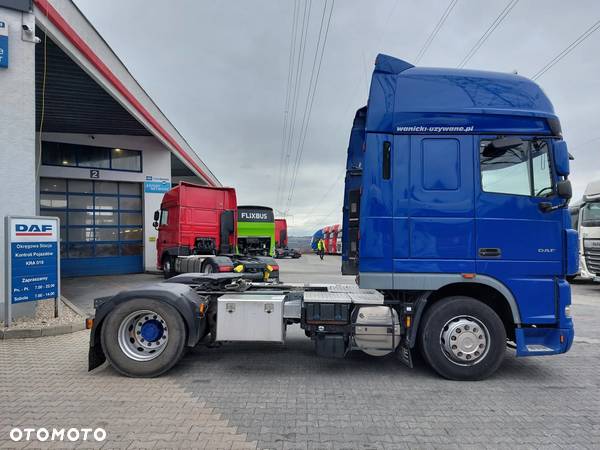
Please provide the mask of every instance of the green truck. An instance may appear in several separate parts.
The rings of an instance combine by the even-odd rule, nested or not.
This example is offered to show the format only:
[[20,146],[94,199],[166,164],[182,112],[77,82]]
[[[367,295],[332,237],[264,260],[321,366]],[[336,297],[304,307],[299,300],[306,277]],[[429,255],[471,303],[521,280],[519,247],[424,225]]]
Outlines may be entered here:
[[238,206],[237,219],[237,250],[239,254],[246,255],[256,255],[273,256],[275,249],[275,223],[273,209],[268,207],[260,206]]

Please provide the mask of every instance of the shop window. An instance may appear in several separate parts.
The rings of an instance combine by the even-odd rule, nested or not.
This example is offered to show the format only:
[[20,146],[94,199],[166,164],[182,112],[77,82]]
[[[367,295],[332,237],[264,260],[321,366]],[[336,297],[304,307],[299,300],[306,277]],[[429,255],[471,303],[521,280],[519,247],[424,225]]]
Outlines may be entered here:
[[109,197],[107,196],[95,196],[95,209],[110,210],[118,210],[118,197],[114,196]]
[[141,210],[142,208],[141,202],[141,198],[129,197],[120,197],[120,209],[125,210]]
[[111,168],[110,155],[108,149],[97,147],[85,146],[79,148],[77,152],[77,167],[109,169]]
[[108,170],[133,171],[138,172],[142,172],[142,156],[140,151],[117,148],[111,148],[81,145],[77,144],[60,143],[43,141],[42,144],[42,165],[60,166],[103,169]]
[[93,204],[93,197],[90,195],[68,195],[68,209],[93,209],[94,205]]
[[40,208],[67,208],[67,202],[66,195],[41,193],[40,196]]
[[93,193],[93,185],[91,181],[83,180],[69,180],[69,193],[80,193],[89,194]]
[[115,182],[95,182],[95,193],[98,194],[111,194],[115,195],[118,194],[118,184]]
[[66,185],[66,180],[62,179],[48,178],[40,178],[40,192],[67,192]]
[[141,153],[137,151],[128,150],[117,148],[111,150],[112,169],[116,170],[135,171],[141,171]]
[[92,211],[76,211],[78,212],[72,211],[74,212],[68,212],[68,221],[69,225],[94,225],[94,217]]
[[120,238],[122,241],[137,240],[141,240],[143,239],[142,230],[141,228],[121,228],[120,231]]
[[117,241],[119,238],[117,231],[117,228],[110,227],[106,228],[102,227],[96,227],[96,241]]
[[68,241],[72,242],[73,241],[79,241],[90,242],[94,240],[94,229],[90,227],[68,227]]
[[140,185],[139,184],[131,183],[119,183],[119,194],[122,195],[133,195],[140,196],[141,194],[140,189]]
[[118,225],[118,216],[116,212],[110,211],[94,211],[95,225]]
[[120,213],[119,216],[119,221],[121,225],[142,225],[143,221],[141,213]]

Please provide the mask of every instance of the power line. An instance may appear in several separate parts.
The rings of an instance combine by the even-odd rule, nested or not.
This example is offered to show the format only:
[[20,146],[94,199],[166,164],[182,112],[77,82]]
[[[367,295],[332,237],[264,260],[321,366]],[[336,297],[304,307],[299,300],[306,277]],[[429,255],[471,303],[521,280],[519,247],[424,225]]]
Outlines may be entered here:
[[296,41],[299,13],[298,0],[294,0],[294,9],[292,17],[291,37],[290,48],[288,63],[288,73],[285,97],[285,103],[283,115],[283,122],[282,139],[278,178],[278,183],[277,187],[275,205],[279,205],[283,181],[283,166],[285,154],[285,146],[287,131],[288,115],[290,103],[290,98],[292,78],[294,67]]
[[344,170],[336,177],[334,181],[331,185],[317,202],[314,202],[312,209],[305,215],[310,216],[311,216],[318,206],[320,206],[322,202],[326,199],[333,189],[339,182],[342,177],[346,172],[346,171],[345,167]]
[[[291,203],[295,188],[297,177],[299,171],[300,165],[310,121],[313,106],[317,88],[325,50],[335,3],[335,0],[332,1],[326,26],[318,64],[308,110],[306,122],[303,133],[300,137],[300,145],[298,149],[296,162],[293,174],[290,192],[288,196],[288,210]],[[317,46],[316,53],[318,50]]]
[[[325,0],[318,35],[313,62],[311,70],[311,74],[307,90],[307,94],[303,114],[302,121],[300,127],[300,132],[297,149],[296,150],[292,172],[292,183],[290,183],[290,190],[297,171],[298,161],[302,139],[305,129],[306,122],[309,103],[311,97],[313,86],[313,82],[315,75],[316,64],[320,46],[327,5],[327,0]],[[289,194],[288,196],[288,202],[289,200]]]
[[444,24],[449,15],[455,7],[458,0],[451,0],[448,6],[441,17],[433,30],[425,42],[423,46],[417,55],[415,59],[415,65],[419,63],[419,62],[426,52],[437,35]]
[[294,134],[296,127],[296,115],[299,95],[301,88],[301,84],[304,62],[304,58],[310,20],[310,16],[312,4],[312,0],[305,0],[302,25],[296,69],[296,73],[294,79],[294,86],[292,98],[291,118],[289,124],[290,128],[287,140],[287,151],[285,156],[283,176],[283,183],[286,180],[289,168],[291,152],[294,139]]
[[553,58],[543,67],[531,77],[533,81],[536,80],[542,76],[556,64],[566,56],[583,42],[596,31],[600,28],[600,20],[598,20],[568,46]]
[[478,51],[495,30],[503,21],[517,4],[519,0],[511,0],[496,18],[471,49],[467,53],[463,59],[456,68],[463,68],[468,62]]

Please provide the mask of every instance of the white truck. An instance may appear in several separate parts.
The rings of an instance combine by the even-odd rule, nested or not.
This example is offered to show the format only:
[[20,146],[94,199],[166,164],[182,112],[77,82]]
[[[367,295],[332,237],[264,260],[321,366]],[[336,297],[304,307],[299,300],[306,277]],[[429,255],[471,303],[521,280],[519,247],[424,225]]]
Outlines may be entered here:
[[573,226],[578,231],[579,237],[580,261],[579,265],[580,271],[576,276],[582,279],[600,281],[600,180],[596,180],[588,184],[586,188],[582,199],[572,204],[569,209]]

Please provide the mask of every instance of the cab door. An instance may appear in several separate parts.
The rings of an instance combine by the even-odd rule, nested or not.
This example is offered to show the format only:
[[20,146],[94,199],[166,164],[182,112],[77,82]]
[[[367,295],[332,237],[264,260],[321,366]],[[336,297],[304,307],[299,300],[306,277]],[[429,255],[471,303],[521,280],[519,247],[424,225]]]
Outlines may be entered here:
[[396,197],[394,218],[395,226],[395,272],[444,273],[474,272],[475,258],[474,191],[473,186],[473,135],[429,135],[423,136],[397,137],[406,141],[403,145],[397,145],[395,149],[404,148],[409,157],[410,175],[403,180],[397,177],[395,193],[405,192],[405,198]]
[[555,277],[560,276],[563,270],[562,259],[563,252],[562,219],[562,210],[546,211],[542,203],[556,205],[561,201],[555,193],[550,146],[550,141],[523,137],[521,144],[511,148],[495,151],[490,146],[493,139],[481,139],[479,143],[478,156],[479,185],[476,198],[476,229],[477,273],[491,276],[505,284],[517,299],[523,323],[550,323],[555,321]]

